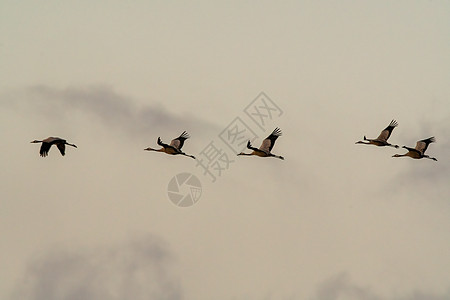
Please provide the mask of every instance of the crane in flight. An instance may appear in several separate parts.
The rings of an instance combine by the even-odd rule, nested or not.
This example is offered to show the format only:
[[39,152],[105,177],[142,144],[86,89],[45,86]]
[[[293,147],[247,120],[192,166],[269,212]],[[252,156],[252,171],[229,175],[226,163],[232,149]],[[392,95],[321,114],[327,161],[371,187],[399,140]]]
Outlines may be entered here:
[[65,154],[65,145],[71,146],[77,148],[77,146],[73,144],[67,143],[67,141],[58,137],[49,137],[41,141],[37,140],[32,141],[31,143],[42,143],[40,148],[40,152],[39,152],[41,157],[46,157],[52,145],[56,145],[60,152],[63,157]]
[[150,148],[143,149],[149,151],[163,152],[167,154],[174,155],[183,155],[195,159],[195,156],[191,155],[189,155],[181,151],[182,148],[186,139],[190,138],[189,134],[185,131],[183,131],[180,136],[172,140],[170,144],[166,144],[162,142],[160,137],[158,137],[157,142],[157,144],[161,146],[163,148],[157,149]]
[[242,152],[236,155],[239,155],[250,156],[254,155],[262,157],[275,157],[284,160],[284,157],[272,154],[271,151],[278,137],[282,135],[281,129],[277,127],[273,131],[266,139],[264,139],[260,147],[259,148],[255,148],[251,145],[250,141],[248,141],[247,146],[248,149],[253,150],[251,153],[246,153]]
[[401,157],[408,156],[412,158],[417,159],[427,158],[432,160],[437,161],[437,159],[433,157],[431,157],[425,154],[425,152],[427,149],[429,144],[434,142],[436,141],[434,137],[430,137],[430,138],[425,139],[418,141],[417,140],[416,147],[412,148],[404,146],[401,148],[404,148],[408,150],[408,152],[404,154],[396,154],[392,156],[395,157]]
[[398,123],[394,120],[392,120],[388,126],[383,130],[381,132],[379,136],[375,139],[367,139],[365,135],[364,137],[364,141],[359,141],[355,143],[358,144],[363,144],[370,145],[370,144],[378,146],[389,146],[397,148],[399,148],[399,146],[397,145],[393,145],[387,142],[387,141],[391,134],[394,128],[398,126]]

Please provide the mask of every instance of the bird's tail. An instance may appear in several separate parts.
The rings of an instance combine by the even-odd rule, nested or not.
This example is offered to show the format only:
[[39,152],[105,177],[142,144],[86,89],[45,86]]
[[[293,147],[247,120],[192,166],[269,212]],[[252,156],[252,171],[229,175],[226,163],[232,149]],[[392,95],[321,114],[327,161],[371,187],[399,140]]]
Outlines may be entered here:
[[163,144],[160,137],[158,137],[157,142],[158,145],[163,146],[162,144]]

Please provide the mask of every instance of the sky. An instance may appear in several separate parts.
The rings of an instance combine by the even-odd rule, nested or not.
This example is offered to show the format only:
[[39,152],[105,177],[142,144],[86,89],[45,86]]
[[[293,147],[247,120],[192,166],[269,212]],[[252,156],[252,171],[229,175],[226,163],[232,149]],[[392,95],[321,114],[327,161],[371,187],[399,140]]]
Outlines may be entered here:
[[[178,1],[48,1],[44,3],[5,0],[0,3],[0,247],[0,298],[13,300],[144,299],[190,300],[195,299],[239,300],[265,299],[352,300],[441,300],[450,298],[450,186],[450,142],[450,2],[442,0],[360,1],[196,1],[189,3]],[[399,124],[389,139],[390,143],[413,147],[418,140],[436,136],[426,153],[439,161],[391,157],[407,150],[354,144],[365,136],[375,138],[394,118]],[[236,125],[248,128],[237,141],[245,143],[249,138],[256,147],[278,126],[283,132],[271,152],[286,159],[238,156],[229,139]],[[173,177],[186,172],[201,182],[201,197],[190,207],[176,206],[169,197],[168,186]],[[144,151],[148,147],[155,147],[158,136],[167,143],[186,130],[190,135],[182,150],[198,159]],[[30,142],[51,136],[62,137],[79,148],[67,147],[64,158],[53,148],[45,159],[39,156],[39,145]],[[207,172],[201,167],[214,145],[223,169]],[[185,184],[180,189],[181,194],[190,192]]]

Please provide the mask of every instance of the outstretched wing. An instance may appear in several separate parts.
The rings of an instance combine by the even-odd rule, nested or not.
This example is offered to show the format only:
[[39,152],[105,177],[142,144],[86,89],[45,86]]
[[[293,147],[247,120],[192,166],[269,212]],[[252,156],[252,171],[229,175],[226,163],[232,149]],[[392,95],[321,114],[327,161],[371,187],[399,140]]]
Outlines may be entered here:
[[183,131],[183,132],[180,136],[176,138],[171,141],[170,146],[171,146],[179,150],[183,147],[184,143],[184,141],[190,137],[188,133],[185,131]]
[[168,147],[170,146],[162,142],[161,138],[159,137],[158,136],[157,143],[157,144],[165,148]]
[[384,141],[386,142],[390,136],[392,132],[393,129],[398,126],[398,123],[394,120],[392,120],[388,126],[381,132],[377,139],[378,140]]
[[40,148],[40,156],[45,157],[47,156],[49,151],[52,144],[48,143],[43,141]]
[[267,153],[270,153],[274,145],[277,138],[282,135],[282,134],[281,130],[278,127],[274,129],[274,131],[265,139],[264,139],[259,149]]
[[56,137],[48,137],[42,141],[42,144],[40,148],[40,156],[45,157],[47,156],[50,149],[52,145],[63,139]]
[[436,141],[434,137],[430,137],[430,138],[418,141],[416,144],[416,145],[415,149],[421,153],[423,155],[427,149],[429,144],[434,142]]
[[255,148],[251,145],[250,139],[247,144],[247,148],[254,151],[259,150]]
[[65,144],[63,143],[58,143],[56,144],[62,156],[66,155],[65,154]]

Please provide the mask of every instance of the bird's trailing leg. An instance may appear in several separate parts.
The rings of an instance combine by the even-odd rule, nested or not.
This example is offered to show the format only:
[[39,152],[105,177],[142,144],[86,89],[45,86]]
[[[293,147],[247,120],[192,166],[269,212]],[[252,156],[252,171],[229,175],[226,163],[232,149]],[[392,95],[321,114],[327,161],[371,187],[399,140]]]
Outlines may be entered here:
[[398,149],[399,147],[399,145],[396,145],[390,144],[387,146],[393,147]]
[[180,153],[183,155],[191,158],[196,159],[195,156],[184,153]]
[[65,144],[76,148],[78,147],[74,144],[67,143]]

